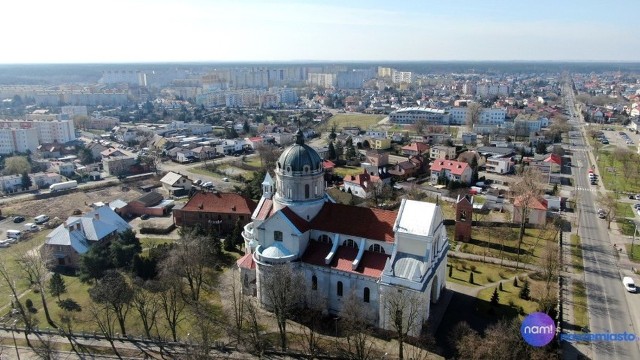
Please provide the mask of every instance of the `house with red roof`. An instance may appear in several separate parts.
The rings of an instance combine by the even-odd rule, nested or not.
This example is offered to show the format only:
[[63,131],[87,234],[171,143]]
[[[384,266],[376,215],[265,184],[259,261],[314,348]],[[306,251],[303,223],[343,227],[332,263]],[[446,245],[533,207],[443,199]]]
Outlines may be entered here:
[[558,173],[561,171],[562,165],[562,159],[560,155],[554,154],[553,153],[543,160],[544,163],[548,164],[550,172],[554,173]]
[[219,233],[223,234],[231,232],[235,228],[236,221],[240,221],[243,226],[249,223],[251,215],[256,207],[255,202],[248,198],[239,194],[233,193],[229,193],[202,191],[192,196],[186,204],[180,209],[174,209],[173,212],[174,223],[178,226],[183,227],[193,227],[198,225],[205,229],[213,228]]
[[523,214],[524,213],[526,217],[525,221],[527,224],[540,225],[545,225],[546,223],[548,206],[547,200],[543,198],[533,198],[515,197],[513,205],[514,210],[512,216],[512,222],[517,223],[521,223]]
[[402,151],[403,155],[407,156],[414,155],[421,155],[428,154],[430,149],[428,144],[421,142],[414,142],[409,145],[408,145],[402,147]]
[[468,163],[451,160],[445,160],[437,159],[431,163],[431,183],[438,183],[439,179],[445,179],[449,181],[456,181],[468,185],[471,183],[472,175],[472,170]]
[[[429,317],[430,304],[437,302],[445,283],[447,255],[449,245],[441,208],[438,204],[404,199],[397,211],[338,204],[333,202],[325,193],[323,161],[314,149],[305,144],[300,130],[295,143],[284,150],[275,166],[275,180],[268,174],[262,184],[263,194],[242,233],[246,255],[237,262],[245,294],[255,295],[259,303],[268,307],[269,296],[263,288],[265,278],[273,268],[287,264],[300,273],[304,280],[298,286],[310,297],[323,299],[328,314],[339,315],[347,295],[353,293],[371,315],[367,320],[371,325],[385,329],[392,329],[391,317],[385,304],[387,293],[396,293],[400,290],[413,297],[421,307],[418,321],[408,330],[412,337],[419,334],[421,326]],[[367,178],[363,172],[361,179]]]
[[362,198],[366,198],[369,192],[371,192],[374,188],[376,183],[380,183],[381,181],[380,177],[368,173],[365,169],[364,172],[356,175],[346,175],[343,179],[344,187],[344,191],[352,194],[355,196]]

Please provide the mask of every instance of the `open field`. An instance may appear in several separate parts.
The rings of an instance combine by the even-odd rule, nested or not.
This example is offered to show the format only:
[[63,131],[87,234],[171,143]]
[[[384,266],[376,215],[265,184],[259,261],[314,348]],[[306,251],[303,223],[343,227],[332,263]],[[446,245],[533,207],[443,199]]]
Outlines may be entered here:
[[337,114],[328,119],[326,123],[321,126],[322,131],[329,131],[334,124],[339,129],[350,126],[356,126],[363,130],[366,130],[377,125],[379,121],[386,117],[383,115],[375,115],[356,113],[345,113],[343,114]]
[[600,177],[607,189],[617,192],[632,193],[640,193],[640,176],[637,170],[637,164],[632,161],[628,161],[626,164],[616,160],[612,152],[601,150],[598,155],[598,166],[600,173]]
[[363,173],[363,168],[361,167],[347,166],[342,166],[338,167],[334,167],[334,173],[335,174],[343,178],[348,175],[355,175]]

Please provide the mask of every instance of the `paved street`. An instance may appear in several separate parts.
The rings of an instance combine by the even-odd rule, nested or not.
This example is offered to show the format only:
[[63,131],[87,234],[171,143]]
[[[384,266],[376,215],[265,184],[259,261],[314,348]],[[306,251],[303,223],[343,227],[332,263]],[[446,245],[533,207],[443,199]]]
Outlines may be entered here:
[[[625,269],[621,269],[618,264],[617,253],[613,246],[613,242],[608,231],[606,221],[598,218],[596,213],[598,192],[606,191],[600,182],[597,192],[594,186],[590,185],[587,174],[588,170],[595,161],[589,151],[574,151],[573,164],[579,164],[573,167],[577,199],[578,233],[581,237],[584,261],[584,275],[588,301],[589,328],[591,333],[619,333],[626,332],[640,335],[640,302],[637,294],[630,294],[624,288],[621,281]],[[640,352],[637,342],[592,342],[591,347],[591,354],[586,354],[595,359],[637,359]],[[576,149],[587,148],[586,135],[581,121],[582,137],[574,140]],[[568,93],[569,109],[573,118],[573,95]]]

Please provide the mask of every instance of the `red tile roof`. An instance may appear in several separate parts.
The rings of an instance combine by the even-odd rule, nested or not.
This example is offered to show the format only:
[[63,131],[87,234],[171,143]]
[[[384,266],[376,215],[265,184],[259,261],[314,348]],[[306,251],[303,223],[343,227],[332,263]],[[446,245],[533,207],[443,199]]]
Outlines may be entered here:
[[386,261],[389,257],[389,255],[367,251],[365,250],[358,266],[354,271],[351,266],[357,256],[358,250],[350,247],[339,246],[329,266],[325,264],[325,258],[329,253],[331,249],[331,244],[322,243],[314,241],[311,241],[301,259],[301,261],[307,263],[318,266],[333,268],[331,269],[347,272],[356,273],[370,277],[379,278],[384,268]]
[[301,218],[288,207],[284,207],[281,211],[293,224],[301,233],[303,233],[309,230],[309,222]]
[[329,160],[323,160],[323,168],[326,169],[333,169],[335,167],[335,163]]
[[181,211],[204,212],[238,214],[246,214],[250,216],[256,207],[256,204],[250,199],[238,194],[232,193],[208,192],[198,192],[185,204]]
[[[547,200],[545,199],[537,199],[533,198],[528,205],[528,208],[531,209],[543,210],[547,210],[548,206]],[[516,197],[513,202],[514,207],[522,207],[522,197]]]
[[466,162],[460,162],[453,160],[435,160],[431,166],[431,170],[438,172],[444,169],[448,169],[452,174],[457,175],[462,175],[469,166]]
[[265,199],[256,217],[256,220],[266,220],[270,215],[271,211],[273,207],[273,201],[270,199]]
[[325,203],[319,213],[310,223],[310,228],[322,231],[332,232],[347,235],[389,242],[394,242],[393,226],[398,212],[378,209],[373,209],[355,206],[330,203]]
[[429,150],[429,145],[425,143],[419,142],[415,142],[403,147],[402,148],[403,151],[413,151],[421,153],[423,153]]
[[560,156],[556,154],[551,154],[543,161],[546,162],[552,162],[556,164],[560,165],[562,164],[562,160]]
[[[368,174],[365,169],[365,172],[357,175],[346,175],[343,179],[344,182],[348,182],[357,184],[362,187],[364,188],[368,188],[373,183],[379,182],[380,178],[377,176]],[[367,186],[365,186],[365,182],[367,182]]]
[[239,259],[238,259],[236,263],[238,267],[246,269],[255,269],[256,267],[255,260],[254,262],[252,254],[247,254],[245,255]]

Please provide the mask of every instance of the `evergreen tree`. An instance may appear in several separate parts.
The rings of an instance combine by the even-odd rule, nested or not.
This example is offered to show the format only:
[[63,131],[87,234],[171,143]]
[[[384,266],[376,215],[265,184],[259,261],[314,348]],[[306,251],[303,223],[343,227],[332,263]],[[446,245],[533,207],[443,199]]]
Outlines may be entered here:
[[336,132],[336,128],[335,124],[333,125],[332,125],[330,134],[329,135],[329,139],[331,140],[335,140],[337,136]]
[[529,282],[526,280],[525,280],[522,288],[519,293],[519,297],[522,299],[527,300],[529,300],[530,296]]
[[499,291],[505,291],[503,289],[503,285],[501,281],[499,284]]
[[516,289],[519,285],[518,284],[517,277],[514,277],[513,285]]
[[336,150],[333,141],[330,141],[328,147],[328,159],[333,160],[337,159],[336,158]]
[[243,130],[245,134],[248,134],[250,131],[250,126],[247,119],[246,121],[245,119],[243,126]]
[[22,173],[21,182],[21,183],[23,190],[27,190],[33,185],[32,182],[32,181],[27,172],[26,171]]
[[474,273],[472,272],[470,272],[469,281],[470,284],[474,284]]
[[233,243],[241,247],[244,242],[244,240],[242,236],[242,232],[243,228],[242,224],[239,219],[238,219],[235,224],[232,234]]
[[453,266],[451,265],[449,265],[449,277],[452,277],[453,273]]
[[66,285],[64,280],[59,273],[55,272],[52,276],[49,283],[49,290],[51,295],[57,297],[60,302],[60,295],[66,293]]
[[499,289],[495,288],[491,298],[490,301],[491,305],[493,306],[497,306],[499,303],[499,295],[498,290]]

